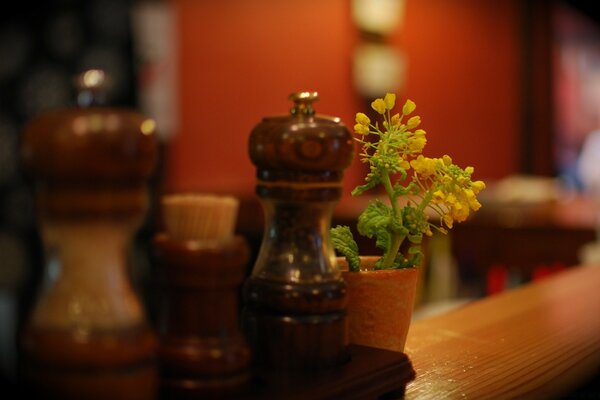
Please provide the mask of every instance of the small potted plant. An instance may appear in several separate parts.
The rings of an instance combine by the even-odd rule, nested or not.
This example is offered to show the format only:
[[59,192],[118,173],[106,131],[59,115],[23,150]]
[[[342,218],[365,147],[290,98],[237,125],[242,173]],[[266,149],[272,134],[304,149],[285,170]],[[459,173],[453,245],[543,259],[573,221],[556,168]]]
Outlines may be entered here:
[[388,92],[385,97],[374,100],[370,105],[381,116],[382,122],[372,122],[368,116],[360,112],[356,114],[355,139],[361,146],[360,159],[370,167],[364,183],[353,190],[351,195],[358,196],[368,191],[378,189],[385,194],[382,199],[372,200],[358,218],[356,227],[359,234],[375,241],[376,247],[382,250],[382,255],[361,255],[349,226],[338,226],[331,229],[331,240],[336,252],[343,257],[338,257],[348,289],[348,308],[349,338],[351,343],[399,351],[403,351],[414,305],[418,274],[423,258],[423,240],[435,231],[445,234],[455,223],[465,221],[471,212],[479,209],[481,205],[477,199],[478,193],[486,187],[483,181],[472,181],[473,167],[462,168],[454,164],[450,156],[446,155],[440,158],[429,158],[422,154],[427,141],[425,131],[419,128],[421,121],[419,116],[411,116],[416,107],[413,101],[407,99],[400,113],[393,113],[397,96]]

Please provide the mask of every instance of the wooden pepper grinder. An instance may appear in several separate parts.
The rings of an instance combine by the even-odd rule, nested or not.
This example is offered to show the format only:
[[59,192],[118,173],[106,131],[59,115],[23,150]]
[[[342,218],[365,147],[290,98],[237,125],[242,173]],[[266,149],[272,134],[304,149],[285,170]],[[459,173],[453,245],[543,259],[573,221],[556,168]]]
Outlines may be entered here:
[[318,98],[317,93],[301,92],[289,96],[295,103],[290,115],[264,118],[251,132],[249,143],[250,158],[257,168],[257,182],[256,189],[265,213],[265,230],[259,253],[251,274],[243,286],[244,306],[242,314],[243,327],[253,350],[258,365],[279,370],[311,369],[335,366],[347,360],[346,286],[336,265],[334,251],[328,238],[333,208],[341,196],[343,171],[349,166],[353,156],[353,143],[351,134],[339,119],[316,115],[312,103]]
[[158,279],[161,291],[158,319],[160,346],[161,394],[166,399],[203,398],[229,398],[244,391],[250,379],[250,350],[240,330],[239,321],[239,294],[249,256],[249,248],[244,238],[233,234],[238,208],[238,200],[230,196],[221,196],[202,194],[174,194],[163,197],[163,212],[166,232],[157,234],[154,241],[155,253],[158,264]]
[[142,222],[149,204],[146,182],[155,166],[157,151],[154,121],[131,110],[102,106],[106,77],[102,70],[88,70],[79,77],[79,107],[49,112],[32,121],[24,131],[23,154],[24,164],[35,182],[40,230],[46,258],[45,274],[39,295],[21,335],[21,377],[25,388],[34,392],[35,398],[77,399],[154,399],[158,396],[157,337],[147,322],[144,308],[129,279],[128,262],[132,238]]

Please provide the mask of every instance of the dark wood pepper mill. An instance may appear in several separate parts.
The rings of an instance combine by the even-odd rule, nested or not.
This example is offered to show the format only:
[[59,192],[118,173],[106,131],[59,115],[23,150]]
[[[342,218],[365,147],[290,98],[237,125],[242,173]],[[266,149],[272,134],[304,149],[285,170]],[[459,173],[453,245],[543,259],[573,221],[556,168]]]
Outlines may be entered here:
[[257,168],[257,182],[256,189],[265,213],[265,230],[259,253],[250,277],[246,280],[243,290],[244,306],[242,314],[243,329],[248,338],[259,366],[280,370],[317,369],[339,365],[347,360],[346,286],[336,265],[334,251],[328,238],[333,208],[341,196],[343,171],[349,166],[353,156],[353,143],[351,134],[339,119],[316,115],[312,103],[318,98],[317,93],[303,92],[289,96],[295,103],[290,115],[264,118],[251,132],[249,143],[250,158]]
[[35,182],[39,222],[46,260],[44,281],[30,316],[21,335],[21,380],[24,388],[37,398],[74,399],[155,399],[158,393],[157,336],[147,322],[143,305],[131,282],[128,267],[131,242],[146,213],[149,199],[145,182],[155,167],[157,147],[154,122],[132,110],[108,107],[101,104],[106,82],[103,70],[88,70],[79,77],[79,107],[45,113],[31,122],[24,133],[23,154],[24,164]]
[[244,278],[250,251],[244,238],[233,234],[239,201],[233,197],[201,194],[174,194],[162,198],[166,231],[156,235],[154,241],[155,255],[158,262],[158,280],[161,290],[158,327],[160,342],[161,397],[168,399],[201,398],[226,398],[243,393],[250,381],[250,350],[240,330],[239,319],[239,291]]

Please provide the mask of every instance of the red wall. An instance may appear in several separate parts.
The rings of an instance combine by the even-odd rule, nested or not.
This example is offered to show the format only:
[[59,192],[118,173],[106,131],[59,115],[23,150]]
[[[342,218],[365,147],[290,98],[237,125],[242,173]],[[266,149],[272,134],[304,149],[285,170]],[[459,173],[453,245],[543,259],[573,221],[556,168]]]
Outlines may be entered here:
[[406,23],[400,36],[409,60],[407,86],[404,95],[416,101],[418,113],[422,116],[422,126],[428,133],[427,153],[433,156],[448,154],[460,165],[473,165],[477,178],[494,179],[517,172],[521,123],[520,108],[520,50],[518,1],[464,0],[407,0]]
[[[361,98],[354,92],[351,80],[351,57],[353,48],[359,39],[350,17],[349,0],[315,0],[293,1],[269,0],[227,1],[172,0],[178,16],[179,52],[180,130],[169,145],[167,165],[167,190],[197,190],[245,194],[253,192],[255,171],[248,158],[246,145],[251,128],[265,115],[287,113],[290,107],[287,94],[301,90],[317,90],[321,98],[316,107],[318,113],[339,116],[350,128],[353,124],[353,114],[363,108]],[[393,44],[402,48],[408,58],[408,83],[400,96],[414,99],[430,139],[426,151],[430,155],[450,154],[459,164],[475,166],[477,178],[494,179],[516,172],[520,129],[519,100],[519,28],[518,1],[444,0],[407,0],[406,18],[403,26],[393,38]],[[345,184],[350,188],[362,178],[356,162],[346,175]]]

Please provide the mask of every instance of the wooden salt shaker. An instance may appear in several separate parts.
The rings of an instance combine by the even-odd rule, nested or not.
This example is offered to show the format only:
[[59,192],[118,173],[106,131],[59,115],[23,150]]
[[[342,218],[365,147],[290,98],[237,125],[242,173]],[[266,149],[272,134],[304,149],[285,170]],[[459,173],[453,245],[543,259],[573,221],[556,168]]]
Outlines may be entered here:
[[157,156],[157,146],[154,121],[131,110],[102,106],[105,80],[103,70],[88,70],[79,77],[79,107],[46,113],[31,122],[24,133],[23,152],[24,164],[35,182],[40,230],[43,241],[46,261],[44,281],[32,312],[21,335],[21,378],[24,387],[32,391],[36,398],[77,399],[153,399],[157,397],[158,370],[156,361],[157,337],[147,322],[144,308],[129,278],[129,250],[134,234],[143,221],[149,203],[146,182],[154,168]]

